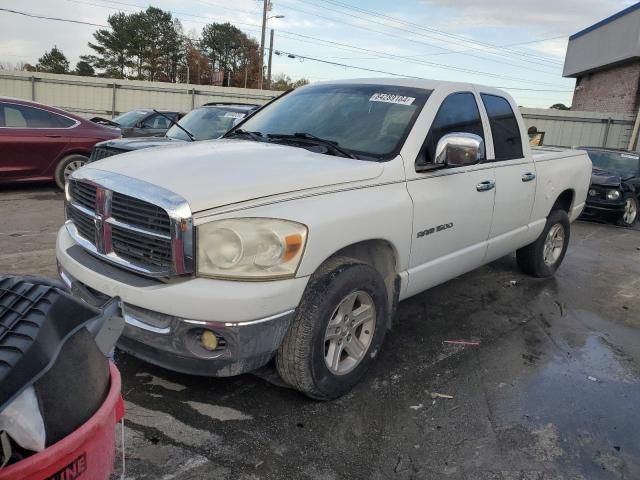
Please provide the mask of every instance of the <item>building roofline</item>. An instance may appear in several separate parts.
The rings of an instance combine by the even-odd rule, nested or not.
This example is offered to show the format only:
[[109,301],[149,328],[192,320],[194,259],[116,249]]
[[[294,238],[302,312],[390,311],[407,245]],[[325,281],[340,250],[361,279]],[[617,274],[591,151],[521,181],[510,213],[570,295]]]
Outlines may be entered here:
[[594,24],[570,36],[568,40],[573,40],[582,36],[605,25],[614,21],[619,18],[631,13],[636,10],[640,9],[640,2],[635,4]]

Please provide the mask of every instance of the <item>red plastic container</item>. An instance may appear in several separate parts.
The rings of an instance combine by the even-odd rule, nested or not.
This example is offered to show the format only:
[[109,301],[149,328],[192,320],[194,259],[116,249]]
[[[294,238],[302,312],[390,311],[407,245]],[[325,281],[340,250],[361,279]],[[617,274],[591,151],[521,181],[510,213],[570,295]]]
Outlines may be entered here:
[[121,395],[121,380],[119,372],[114,364],[110,362],[110,386],[108,394],[103,404],[88,421],[75,431],[55,444],[38,453],[31,456],[0,471],[0,480],[107,480],[112,472],[115,458],[115,424],[121,420],[124,415],[124,405]]

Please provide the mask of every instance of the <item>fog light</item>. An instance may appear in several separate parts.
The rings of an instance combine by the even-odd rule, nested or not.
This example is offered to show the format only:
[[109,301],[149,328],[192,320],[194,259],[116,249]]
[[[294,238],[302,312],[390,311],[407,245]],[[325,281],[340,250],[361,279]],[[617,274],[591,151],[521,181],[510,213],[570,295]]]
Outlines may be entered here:
[[208,330],[204,330],[201,336],[200,340],[203,348],[209,351],[215,351],[218,346],[218,340],[216,336],[212,331]]
[[608,200],[618,200],[620,197],[620,192],[617,190],[608,190],[606,196]]

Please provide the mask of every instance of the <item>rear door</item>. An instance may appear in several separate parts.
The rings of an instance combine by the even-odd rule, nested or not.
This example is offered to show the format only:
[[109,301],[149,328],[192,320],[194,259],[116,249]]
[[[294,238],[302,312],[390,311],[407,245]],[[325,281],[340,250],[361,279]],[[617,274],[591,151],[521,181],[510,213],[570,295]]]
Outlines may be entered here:
[[489,244],[487,254],[487,261],[493,260],[509,253],[523,246],[528,236],[528,225],[534,201],[537,183],[536,168],[531,155],[525,155],[522,140],[521,124],[515,114],[513,105],[504,97],[496,94],[480,93],[482,104],[489,121],[491,146],[488,160],[495,166],[495,176],[496,184],[494,213],[491,227]]
[[[481,163],[476,165],[438,169],[426,173],[407,172],[407,187],[414,204],[414,221],[410,263],[408,295],[414,294],[482,265],[485,256],[494,207],[495,183],[494,167],[492,163]],[[424,133],[425,140],[416,163],[432,163],[437,141],[448,133],[472,133],[486,139],[485,128],[478,106],[478,99],[474,92],[463,91],[450,94],[444,98],[430,126],[430,130]],[[431,102],[439,100],[431,97]]]
[[75,120],[35,107],[7,102],[0,102],[0,178],[8,180],[41,180],[50,177],[50,166],[57,160],[68,141],[69,130],[78,124]]

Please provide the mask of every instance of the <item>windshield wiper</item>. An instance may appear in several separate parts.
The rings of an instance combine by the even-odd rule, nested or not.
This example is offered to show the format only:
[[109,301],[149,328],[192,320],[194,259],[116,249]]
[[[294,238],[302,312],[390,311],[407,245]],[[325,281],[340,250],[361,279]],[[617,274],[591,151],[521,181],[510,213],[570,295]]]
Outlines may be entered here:
[[297,132],[293,134],[270,134],[266,135],[271,139],[280,140],[302,140],[302,141],[318,145],[323,145],[345,157],[356,159],[360,158],[348,150],[339,146],[338,142],[321,138],[305,132]]
[[185,134],[189,137],[190,141],[195,141],[195,136],[177,122],[173,119],[159,111],[155,109],[153,111],[158,114],[167,119],[174,125],[181,129]]
[[257,131],[253,132],[242,129],[235,129],[223,136],[226,138],[230,138],[234,136],[238,136],[241,135],[246,136],[250,138],[255,141],[264,142],[266,141],[262,133]]

